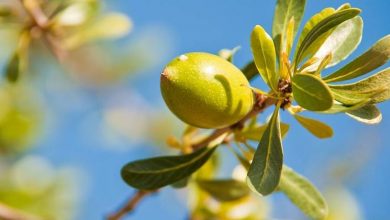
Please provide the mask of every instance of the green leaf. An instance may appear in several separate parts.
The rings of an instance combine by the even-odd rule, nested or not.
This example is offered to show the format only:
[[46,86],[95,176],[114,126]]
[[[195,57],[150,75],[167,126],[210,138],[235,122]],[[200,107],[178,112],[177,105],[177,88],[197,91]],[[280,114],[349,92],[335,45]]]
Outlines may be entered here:
[[353,110],[346,112],[347,115],[360,122],[367,124],[376,124],[380,123],[382,119],[382,115],[379,109],[374,105],[367,105],[363,107],[355,110]]
[[[303,41],[306,37],[309,32],[321,21],[333,14],[335,11],[335,9],[333,8],[325,8],[320,12],[316,14],[312,17],[309,20],[305,25],[299,38],[298,43],[296,48],[300,48],[301,45]],[[318,47],[314,49],[314,48],[312,45],[313,50],[312,51],[309,47],[306,53],[309,54],[314,54],[316,50],[317,50],[319,46]],[[321,44],[326,38],[326,36],[324,36],[322,40],[318,39],[317,40],[319,42],[320,46]],[[307,55],[305,54],[301,55],[304,57]],[[294,51],[297,53],[298,51],[299,50]],[[295,56],[296,58],[296,53]]]
[[286,166],[283,166],[283,169],[280,183],[279,188],[298,208],[308,216],[313,219],[317,219],[321,220],[327,217],[328,213],[328,207],[325,200],[319,191],[312,184],[309,180],[295,172],[290,168]]
[[15,52],[11,58],[10,59],[7,65],[5,70],[6,76],[9,82],[16,82],[21,74],[21,68],[22,70],[21,63],[21,57],[19,52]]
[[197,180],[197,182],[200,188],[207,192],[214,198],[219,201],[226,202],[230,201],[234,201],[245,197],[249,195],[250,191],[247,185],[243,182],[238,181],[233,179],[222,179],[220,180]]
[[275,110],[268,124],[267,128],[262,137],[254,156],[253,161],[249,169],[247,179],[247,183],[250,188],[254,191],[259,193],[264,196],[269,194],[273,192],[277,187],[279,183],[282,169],[283,161],[283,151],[279,118],[279,111],[280,107],[278,105]]
[[203,148],[190,154],[177,156],[170,156],[158,157],[135,161],[129,163],[122,168],[121,173],[123,179],[126,183],[135,188],[145,190],[153,190],[176,182],[190,175],[200,168],[210,157],[213,153],[216,147],[211,148]]
[[326,38],[326,39],[318,50],[313,56],[319,58],[319,62],[315,63],[315,65],[310,66],[310,68],[305,70],[311,72],[316,70],[320,64],[320,60],[323,60],[328,54],[332,54],[332,58],[330,62],[325,67],[330,67],[335,65],[346,58],[356,49],[360,42],[362,37],[363,27],[363,21],[361,17],[357,16],[338,25]]
[[287,59],[288,57],[289,56],[293,45],[295,34],[294,35],[295,25],[296,25],[295,22],[294,18],[291,18],[290,22],[289,22],[286,30],[284,35],[284,38],[282,42],[283,43],[282,50],[287,55]]
[[339,70],[323,78],[327,82],[335,82],[347,80],[355,78],[365,74],[381,66],[387,62],[390,58],[390,35],[388,35],[381,39],[373,45],[370,49],[360,56]]
[[329,85],[329,86],[333,92],[343,92],[348,95],[352,93],[365,94],[371,94],[370,98],[371,98],[373,103],[379,103],[390,99],[390,68],[381,71],[367,78],[354,83],[341,85]]
[[[274,16],[272,31],[272,35],[274,39],[284,35],[286,32],[288,26],[291,19],[294,18],[294,29],[292,34],[292,38],[294,39],[300,25],[304,11],[305,7],[306,0],[278,0],[276,6]],[[280,43],[286,41],[282,38],[279,43],[275,43],[278,53],[282,47]]]
[[315,76],[308,74],[295,74],[292,80],[292,84],[293,94],[294,98],[299,105],[304,108],[311,111],[323,111],[327,110],[331,108],[333,104],[333,97],[330,90],[326,84],[319,78]]
[[309,31],[306,36],[302,41],[297,53],[295,62],[296,66],[302,61],[305,57],[306,52],[314,45],[315,46],[322,45],[317,43],[321,36],[325,34],[330,30],[331,30],[340,24],[356,16],[360,13],[360,10],[356,8],[349,8],[351,9],[346,9],[338,11],[327,17],[322,20]]
[[187,186],[190,178],[190,176],[189,176],[187,177],[186,177],[171,184],[172,187],[178,189],[183,188]]
[[311,133],[315,136],[322,139],[325,138],[329,138],[333,136],[333,131],[331,127],[324,123],[317,120],[312,119],[295,114],[294,116],[297,121],[305,128]]
[[[254,141],[260,141],[267,127],[267,124],[256,124],[255,126],[249,127],[244,128],[242,131],[236,133],[238,135],[246,139]],[[289,125],[284,123],[280,123],[281,133],[282,138],[286,135],[289,129]]]
[[329,114],[343,113],[349,111],[355,110],[363,107],[369,103],[371,99],[367,99],[362,101],[361,102],[354,105],[345,105],[341,103],[334,103],[331,108],[325,111],[318,112],[318,113]]
[[276,71],[276,57],[274,44],[271,38],[261,26],[256,25],[251,35],[251,47],[254,58],[254,61],[257,68],[263,79],[268,85],[272,89],[277,92],[277,85],[279,78],[279,76]]

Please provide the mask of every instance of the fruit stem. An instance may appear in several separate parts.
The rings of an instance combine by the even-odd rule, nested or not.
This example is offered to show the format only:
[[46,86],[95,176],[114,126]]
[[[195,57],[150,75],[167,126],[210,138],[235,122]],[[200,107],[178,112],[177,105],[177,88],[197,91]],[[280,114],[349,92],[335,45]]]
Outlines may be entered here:
[[[192,150],[194,151],[207,146],[211,142],[227,132],[230,132],[236,129],[242,128],[245,122],[255,116],[263,112],[267,108],[271,106],[277,104],[278,100],[272,97],[262,94],[255,94],[255,102],[251,111],[243,118],[238,122],[232,125],[222,128],[214,130],[210,135],[197,143],[191,145]],[[125,205],[116,212],[110,215],[106,220],[119,220],[123,218],[127,214],[133,211],[139,203],[145,196],[153,194],[158,191],[145,191],[139,190],[129,199]]]

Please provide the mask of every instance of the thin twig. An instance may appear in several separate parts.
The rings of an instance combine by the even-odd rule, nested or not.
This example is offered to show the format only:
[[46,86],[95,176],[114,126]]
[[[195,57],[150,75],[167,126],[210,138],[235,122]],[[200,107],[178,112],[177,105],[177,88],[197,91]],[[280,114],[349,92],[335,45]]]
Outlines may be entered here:
[[[209,136],[199,142],[192,145],[191,147],[193,150],[197,150],[201,148],[206,147],[208,144],[227,132],[234,130],[234,129],[242,127],[246,121],[262,112],[267,108],[275,104],[278,101],[262,94],[256,94],[256,101],[252,110],[241,120],[235,124],[230,126],[219,129],[214,130]],[[142,191],[140,190],[135,193],[133,197],[131,197],[125,205],[116,212],[110,215],[106,220],[119,220],[127,214],[134,210],[141,200],[146,196],[157,191]]]
[[50,20],[46,14],[45,14],[37,1],[29,1],[28,5],[24,0],[20,0],[21,3],[25,10],[32,20],[33,24],[31,27],[31,31],[33,31],[35,27],[42,35],[42,39],[46,45],[59,62],[62,63],[67,54],[65,50],[62,48],[60,43],[50,30]]
[[107,219],[108,220],[119,220],[126,215],[134,210],[135,207],[141,202],[144,197],[148,195],[157,192],[155,191],[143,191],[139,190],[126,202],[124,206],[114,213],[108,216]]

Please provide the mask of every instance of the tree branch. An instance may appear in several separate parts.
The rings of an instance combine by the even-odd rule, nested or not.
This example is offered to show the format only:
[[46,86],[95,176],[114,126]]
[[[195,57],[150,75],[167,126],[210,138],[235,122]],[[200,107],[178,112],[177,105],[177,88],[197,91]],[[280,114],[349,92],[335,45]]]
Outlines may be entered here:
[[114,213],[108,216],[107,219],[108,220],[119,220],[126,215],[134,210],[137,205],[141,202],[144,197],[148,195],[157,192],[155,191],[145,191],[139,190],[126,202],[124,206]]
[[[205,147],[211,142],[227,132],[232,131],[235,129],[239,129],[243,127],[246,121],[262,112],[267,108],[275,104],[278,101],[262,94],[256,94],[256,100],[254,105],[251,111],[242,119],[238,122],[230,126],[219,129],[214,130],[209,136],[199,142],[192,145],[191,147],[193,150],[197,150],[201,148]],[[116,212],[108,216],[107,220],[119,220],[123,218],[127,214],[133,211],[142,199],[147,196],[157,191],[143,191],[139,190],[127,202],[125,205]]]

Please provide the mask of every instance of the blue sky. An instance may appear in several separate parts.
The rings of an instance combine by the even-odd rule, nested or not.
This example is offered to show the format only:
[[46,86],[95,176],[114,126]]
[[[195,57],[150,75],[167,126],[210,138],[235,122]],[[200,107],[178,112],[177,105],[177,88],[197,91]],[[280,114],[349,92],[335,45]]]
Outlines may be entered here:
[[[134,36],[141,32],[147,27],[160,27],[170,34],[173,46],[172,50],[161,57],[163,62],[135,80],[127,83],[123,86],[137,91],[156,106],[160,106],[162,111],[167,111],[163,103],[159,90],[159,74],[165,62],[180,54],[193,51],[217,52],[223,48],[231,48],[240,45],[241,49],[235,58],[235,64],[241,66],[251,59],[249,44],[249,36],[254,25],[261,24],[270,34],[274,9],[275,0],[247,0],[243,1],[223,0],[190,0],[184,1],[176,0],[118,1],[106,1],[108,8],[126,13],[131,17],[135,25]],[[334,128],[335,135],[332,139],[320,140],[314,138],[297,124],[284,112],[281,117],[284,121],[291,122],[292,128],[284,143],[286,163],[321,185],[325,178],[323,174],[331,161],[360,157],[358,146],[363,145],[364,150],[372,148],[374,157],[346,184],[358,199],[366,219],[388,219],[390,173],[386,169],[389,165],[390,148],[387,143],[387,136],[390,129],[390,103],[380,104],[384,119],[380,125],[372,126],[363,125],[344,115],[327,116],[307,114],[326,121]],[[84,94],[89,103],[82,107],[73,109],[61,116],[55,130],[50,131],[50,137],[44,139],[36,152],[45,156],[57,166],[71,165],[82,169],[87,175],[88,181],[79,219],[101,219],[103,215],[118,207],[134,191],[121,181],[119,171],[122,165],[132,160],[158,154],[157,150],[150,146],[137,146],[126,151],[113,151],[108,148],[94,146],[100,142],[99,131],[91,126],[87,133],[78,128],[82,120],[94,113],[96,109],[101,108],[104,98],[89,94]],[[389,33],[389,2],[385,0],[361,1],[355,0],[350,2],[353,6],[361,8],[364,25],[363,39],[359,47],[348,60],[355,57],[366,50],[376,41]],[[185,204],[168,188],[160,193],[145,200],[130,219],[185,219]],[[308,0],[303,22],[324,7],[336,7],[346,2],[337,0],[327,1]],[[275,217],[286,217],[286,213],[275,213]],[[60,107],[52,106],[52,112],[56,112]],[[374,139],[372,147],[367,139]],[[283,204],[285,199],[276,197],[277,201],[281,200]],[[292,208],[294,213],[299,211]]]

